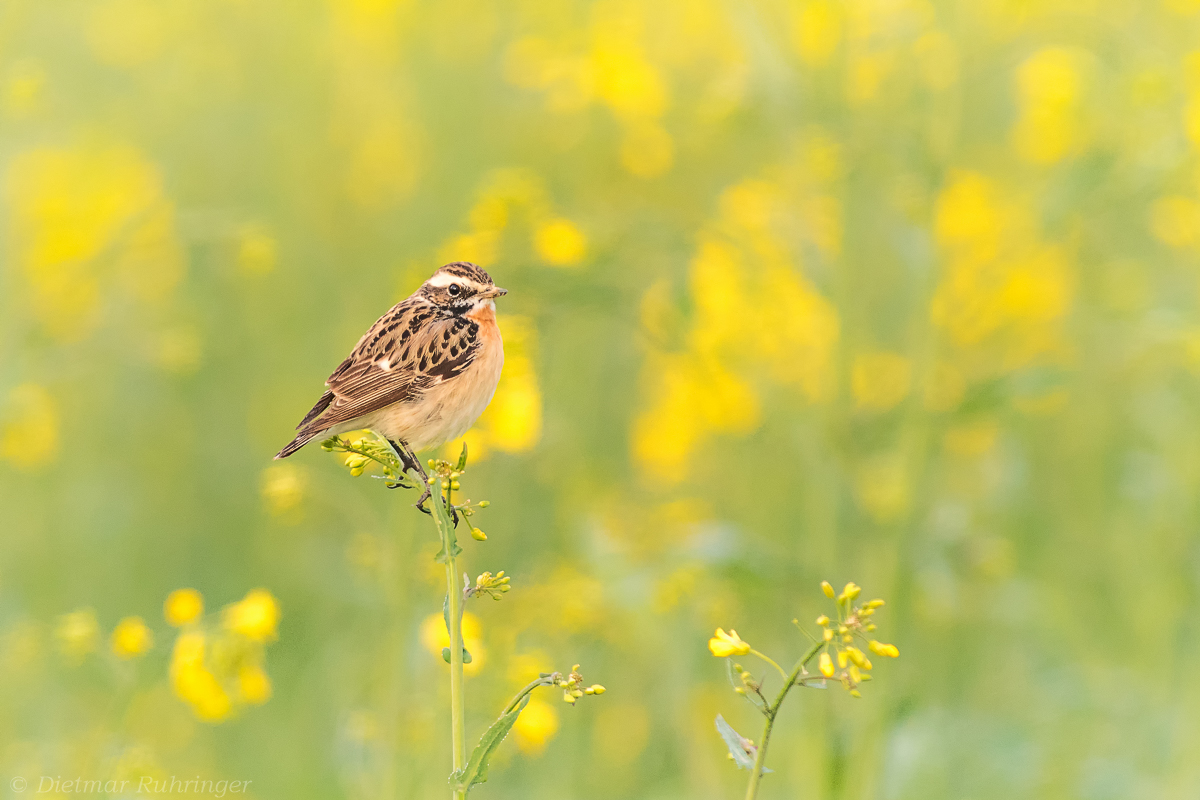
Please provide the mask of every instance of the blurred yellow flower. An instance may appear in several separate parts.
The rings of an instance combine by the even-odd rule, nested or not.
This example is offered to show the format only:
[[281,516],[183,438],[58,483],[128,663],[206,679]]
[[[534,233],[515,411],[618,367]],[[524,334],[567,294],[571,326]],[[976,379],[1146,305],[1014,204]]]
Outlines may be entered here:
[[104,274],[96,260],[102,253],[115,259],[118,274],[138,299],[158,302],[181,280],[185,265],[182,249],[174,230],[174,211],[163,195],[159,172],[131,147],[90,145],[75,149],[37,148],[17,155],[10,164],[7,183],[13,263],[20,266],[31,291],[32,309],[49,334],[62,341],[77,341],[89,334],[99,320]]
[[728,657],[734,655],[745,655],[751,651],[751,646],[740,639],[735,630],[731,629],[728,634],[722,628],[717,628],[714,637],[710,638],[708,646],[712,654],[717,657]]
[[227,628],[254,641],[267,641],[277,638],[277,627],[280,616],[280,612],[277,600],[266,589],[253,589],[241,600],[224,608],[224,623]]
[[95,650],[99,639],[100,630],[94,611],[88,607],[60,616],[55,632],[56,637],[63,653],[74,658],[79,658]]
[[10,391],[7,404],[0,411],[0,456],[19,468],[25,470],[33,470],[52,463],[57,455],[59,444],[59,419],[57,402],[45,388],[36,384],[21,384]]
[[671,136],[660,124],[652,120],[643,120],[628,124],[623,135],[619,153],[621,165],[632,175],[642,178],[652,178],[660,176],[668,172],[674,163],[674,142]]
[[103,63],[125,68],[140,66],[156,58],[166,46],[171,6],[164,6],[151,0],[102,0],[91,7],[91,18],[86,30],[88,42],[97,58]]
[[39,106],[46,82],[45,69],[36,61],[22,60],[14,63],[10,69],[3,91],[3,110],[12,117],[21,118],[31,115]]
[[1079,66],[1080,58],[1078,53],[1062,48],[1045,48],[1027,59],[1018,69],[1017,76],[1021,112],[1013,135],[1018,153],[1029,162],[1046,164],[1058,161],[1078,147],[1080,143],[1080,127],[1077,108],[1082,80]]
[[259,665],[245,665],[238,671],[238,689],[241,700],[246,703],[253,705],[260,705],[268,701],[272,695],[272,685],[269,677]]
[[203,348],[199,333],[191,325],[175,325],[163,331],[159,336],[154,359],[158,365],[169,372],[182,375],[193,374],[199,366]]
[[530,754],[539,754],[559,728],[559,711],[551,704],[534,697],[526,706],[514,724],[513,731],[518,748],[523,752]]
[[793,41],[802,61],[811,66],[820,66],[826,64],[836,51],[841,39],[841,15],[838,4],[828,0],[808,0],[802,4],[793,24]]
[[381,210],[409,197],[415,187],[420,161],[417,135],[405,122],[398,109],[381,113],[377,110],[348,135],[354,138],[353,150],[346,170],[345,185],[347,195],[356,205],[369,210]]
[[902,459],[893,455],[880,455],[867,460],[859,469],[856,475],[855,488],[858,501],[871,517],[881,523],[893,522],[903,517],[909,509],[911,501],[910,487],[907,470]]
[[204,605],[201,593],[191,588],[184,588],[173,591],[169,594],[164,603],[164,616],[168,624],[177,627],[197,621],[203,614]]
[[1170,195],[1158,199],[1153,203],[1150,213],[1150,229],[1154,236],[1161,241],[1173,247],[1187,247],[1200,242],[1200,201],[1181,195]]
[[828,652],[821,652],[819,659],[819,670],[824,677],[832,677],[835,671],[834,665],[831,657]]
[[912,369],[910,360],[902,355],[886,352],[861,354],[855,358],[852,369],[851,384],[856,407],[863,410],[876,411],[885,411],[894,407],[907,397],[911,386]]
[[955,425],[947,430],[944,437],[944,443],[947,451],[955,455],[966,457],[978,457],[984,455],[992,450],[998,438],[999,428],[993,420],[982,420],[966,424]]
[[121,620],[112,632],[111,639],[111,649],[119,658],[128,659],[147,653],[153,646],[154,638],[152,632],[141,617],[131,616]]
[[668,96],[666,86],[657,68],[646,59],[637,44],[629,40],[610,38],[600,40],[592,55],[592,61],[598,94],[617,116],[627,118],[658,117],[665,111]]
[[255,225],[248,225],[240,231],[239,236],[237,262],[240,269],[246,274],[261,275],[271,272],[276,266],[278,255],[278,242],[264,229]]
[[274,516],[283,516],[299,507],[304,499],[305,476],[300,467],[289,463],[271,465],[263,470],[261,482],[261,493],[268,510]]
[[[479,618],[470,612],[464,612],[462,622],[463,645],[471,655],[472,661],[464,664],[464,674],[475,674],[479,672],[485,660],[486,652],[482,639],[482,628]],[[419,632],[419,639],[426,649],[441,662],[443,658],[443,650],[449,647],[450,642],[443,615],[438,613],[429,615],[421,624]]]
[[504,371],[491,402],[479,420],[465,438],[469,442],[472,461],[477,463],[490,447],[506,452],[523,452],[535,446],[540,439],[542,427],[542,395],[534,363],[537,344],[537,333],[532,320],[526,317],[504,315],[497,318],[505,346],[505,360]]
[[586,238],[570,220],[559,218],[548,220],[539,225],[534,234],[534,245],[539,256],[548,263],[555,266],[572,266],[577,264],[584,258],[586,251]]

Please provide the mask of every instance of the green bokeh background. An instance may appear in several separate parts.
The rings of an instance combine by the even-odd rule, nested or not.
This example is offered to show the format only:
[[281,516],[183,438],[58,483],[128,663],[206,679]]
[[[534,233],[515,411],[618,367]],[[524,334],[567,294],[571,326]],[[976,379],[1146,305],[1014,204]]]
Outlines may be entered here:
[[[479,798],[713,798],[738,796],[744,784],[712,727],[717,712],[752,739],[760,724],[704,645],[718,624],[789,664],[807,645],[795,626],[829,610],[817,583],[855,581],[884,599],[880,635],[901,648],[856,701],[840,689],[796,692],[775,734],[763,798],[1190,798],[1200,791],[1200,678],[1194,668],[1200,425],[1197,247],[1200,243],[1200,5],[1188,0],[1067,2],[871,0],[772,2],[552,2],[4,0],[0,4],[0,555],[0,797],[14,776],[98,779],[146,774],[252,781],[249,794],[263,798],[437,797],[449,772],[446,670],[420,636],[443,597],[433,528],[409,503],[311,446],[277,469],[270,460],[365,327],[447,259],[478,259],[510,293],[499,306],[514,343],[504,411],[482,421],[466,493],[494,504],[477,519],[489,541],[465,541],[464,568],[509,572],[515,589],[503,603],[479,602],[480,670],[467,681],[472,743],[533,665],[582,671],[609,692],[571,709],[547,693],[559,726],[543,747],[509,741]],[[201,590],[212,612],[262,586],[278,598],[284,617],[266,658],[275,696],[217,725],[199,721],[171,692],[163,597],[181,586]],[[104,636],[125,615],[144,616],[158,640],[143,659],[65,658],[55,633],[61,614],[92,607]]]

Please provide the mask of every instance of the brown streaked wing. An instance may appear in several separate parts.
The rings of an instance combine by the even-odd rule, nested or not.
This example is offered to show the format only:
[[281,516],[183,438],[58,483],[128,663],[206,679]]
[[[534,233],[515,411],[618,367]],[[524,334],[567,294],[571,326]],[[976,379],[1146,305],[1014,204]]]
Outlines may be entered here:
[[[383,318],[368,333],[352,355],[331,376],[328,384],[333,397],[328,409],[312,422],[313,429],[322,429],[361,417],[388,406],[417,398],[429,388],[459,375],[474,359],[479,343],[479,325],[459,317],[432,319],[436,311],[424,306],[399,315],[395,320]],[[386,369],[381,364],[385,360],[389,363]]]

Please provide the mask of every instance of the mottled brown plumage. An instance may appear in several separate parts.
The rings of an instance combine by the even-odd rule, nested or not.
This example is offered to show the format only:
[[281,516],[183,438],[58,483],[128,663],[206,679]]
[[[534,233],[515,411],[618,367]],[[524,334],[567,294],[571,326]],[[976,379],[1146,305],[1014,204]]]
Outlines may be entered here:
[[287,457],[312,439],[358,429],[370,429],[415,451],[436,446],[465,432],[491,400],[503,360],[503,349],[494,314],[494,298],[507,293],[495,287],[489,275],[475,264],[456,262],[442,267],[412,295],[388,311],[362,337],[348,358],[327,378],[327,390],[299,424],[297,435],[275,458]]

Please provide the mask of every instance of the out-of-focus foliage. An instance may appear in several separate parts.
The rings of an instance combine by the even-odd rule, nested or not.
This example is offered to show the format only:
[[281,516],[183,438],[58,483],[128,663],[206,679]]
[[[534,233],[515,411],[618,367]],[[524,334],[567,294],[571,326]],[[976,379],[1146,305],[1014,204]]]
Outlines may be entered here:
[[[905,654],[864,700],[804,689],[775,731],[762,796],[832,798],[1190,797],[1199,790],[1200,689],[1191,624],[1200,559],[1200,385],[1200,4],[1190,0],[622,2],[119,0],[5,0],[0,10],[0,776],[184,776],[243,781],[259,797],[429,797],[445,791],[449,741],[435,537],[406,494],[353,478],[317,447],[270,462],[363,329],[447,259],[477,260],[511,293],[500,304],[509,360],[494,403],[470,435],[473,489],[492,499],[485,543],[463,538],[465,569],[511,575],[505,603],[477,603],[468,619],[470,740],[540,671],[581,660],[609,688],[603,702],[577,709],[535,698],[478,794],[501,798],[731,797],[743,784],[711,722],[719,710],[738,731],[756,727],[752,708],[729,708],[726,676],[704,647],[715,627],[730,624],[765,652],[795,652],[817,580],[854,578],[888,599],[889,637]],[[160,621],[163,597],[192,585],[218,609],[262,585],[283,611],[265,673],[237,678],[248,702],[217,726],[198,719],[171,683],[184,660]],[[275,625],[261,604],[230,620],[253,634]]]

